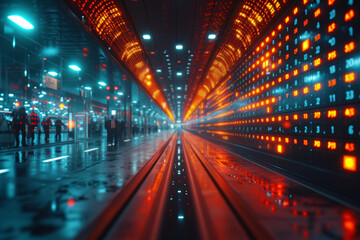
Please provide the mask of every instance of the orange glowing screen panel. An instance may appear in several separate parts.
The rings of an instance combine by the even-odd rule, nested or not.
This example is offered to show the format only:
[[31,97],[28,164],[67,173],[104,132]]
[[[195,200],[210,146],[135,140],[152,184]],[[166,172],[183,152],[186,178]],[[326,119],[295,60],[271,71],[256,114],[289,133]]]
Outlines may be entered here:
[[357,169],[357,160],[356,156],[344,155],[343,158],[343,168],[346,170],[352,171],[356,171]]
[[[282,7],[287,1],[256,0],[248,0],[238,5],[236,18],[230,23],[230,26],[224,34],[225,41],[221,42],[215,53],[215,58],[210,64],[209,70],[199,79],[200,83],[198,88],[191,90],[195,91],[194,96],[191,100],[187,101],[184,112],[184,121],[189,120],[191,115],[207,96],[225,76],[231,67],[242,57],[243,57],[246,51],[257,38],[260,32]],[[277,27],[277,32],[283,29],[281,23]],[[264,45],[267,39],[261,44]]]
[[136,35],[129,17],[122,8],[122,5],[112,0],[96,0],[92,1],[82,0],[65,1],[79,18],[84,18],[92,33],[104,44],[111,54],[121,65],[125,67],[136,82],[157,104],[169,117],[170,119],[174,120],[174,116],[170,109],[162,90],[155,80],[155,75],[149,65],[146,53],[138,36]]
[[[357,31],[360,21],[357,10],[360,6],[360,1],[342,1],[338,0],[312,1],[293,1],[288,5],[282,5],[283,14],[278,16],[274,22],[260,28],[256,39],[241,28],[242,20],[229,27],[242,48],[224,36],[224,42],[219,42],[219,50],[214,53],[214,62],[209,62],[209,69],[203,73],[202,84],[196,91],[198,96],[192,99],[192,110],[188,104],[186,112],[189,130],[202,131],[206,137],[221,139],[215,133],[213,137],[210,133],[217,132],[230,137],[236,144],[262,152],[270,153],[275,156],[301,162],[306,165],[318,167],[326,171],[341,172],[351,178],[357,170],[357,160],[360,155],[359,123],[360,119],[358,112],[360,108],[358,77],[360,73],[359,47],[360,37]],[[236,9],[240,19],[241,13],[248,11],[244,18],[260,16],[252,7],[255,1],[244,1],[240,4],[243,9]]]

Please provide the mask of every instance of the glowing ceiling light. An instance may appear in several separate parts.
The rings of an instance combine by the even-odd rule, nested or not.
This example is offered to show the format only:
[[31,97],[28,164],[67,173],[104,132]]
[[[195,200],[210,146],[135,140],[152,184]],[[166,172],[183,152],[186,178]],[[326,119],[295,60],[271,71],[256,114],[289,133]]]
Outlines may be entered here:
[[91,90],[93,89],[89,86],[85,86],[84,89],[87,90]]
[[28,21],[22,17],[18,15],[9,15],[11,16],[6,17],[10,20],[21,27],[25,29],[30,30],[34,29],[34,26]]
[[107,84],[106,83],[101,81],[102,82],[98,82],[99,85],[103,86],[107,86]]
[[183,49],[183,45],[182,44],[178,44],[175,46],[176,50],[182,50]]
[[176,75],[178,76],[182,76],[182,72],[177,72]]
[[177,87],[177,90],[181,90],[182,88],[181,87]]
[[59,74],[58,73],[53,71],[49,71],[48,74],[54,77],[55,77]]
[[161,73],[163,71],[161,69],[157,69],[156,72]]
[[144,34],[143,37],[144,40],[150,40],[151,39],[151,35],[149,34]]
[[209,34],[208,37],[209,41],[210,40],[216,39],[216,34]]
[[69,65],[68,67],[75,71],[81,71],[81,68],[76,65]]

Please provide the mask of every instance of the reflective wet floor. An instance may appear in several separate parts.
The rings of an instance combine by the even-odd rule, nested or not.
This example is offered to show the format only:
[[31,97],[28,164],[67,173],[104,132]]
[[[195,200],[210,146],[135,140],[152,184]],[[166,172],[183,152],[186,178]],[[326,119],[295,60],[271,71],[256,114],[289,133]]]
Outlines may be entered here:
[[73,239],[78,233],[105,205],[113,196],[115,192],[123,186],[145,163],[170,136],[172,132],[154,134],[144,137],[136,137],[130,140],[123,141],[116,146],[109,146],[105,138],[74,144],[67,144],[36,149],[1,153],[0,158],[0,239]]
[[251,209],[266,228],[278,239],[360,239],[360,214],[356,211],[304,187],[278,174],[263,168],[247,160],[239,154],[234,154],[223,148],[202,138],[190,133],[185,133],[185,137],[193,144],[233,188],[247,205]]
[[[0,239],[73,239],[109,202],[118,190],[135,175],[154,154],[170,137],[173,132],[169,131],[123,141],[116,146],[108,144],[105,138],[72,144],[68,144],[2,153],[0,157]],[[184,136],[204,157],[231,186],[266,228],[278,239],[360,239],[359,227],[360,217],[358,212],[271,171],[252,163],[238,153],[233,153],[228,150],[195,135],[184,131]],[[208,199],[202,204],[206,205],[211,201]],[[180,152],[176,159],[182,159]]]

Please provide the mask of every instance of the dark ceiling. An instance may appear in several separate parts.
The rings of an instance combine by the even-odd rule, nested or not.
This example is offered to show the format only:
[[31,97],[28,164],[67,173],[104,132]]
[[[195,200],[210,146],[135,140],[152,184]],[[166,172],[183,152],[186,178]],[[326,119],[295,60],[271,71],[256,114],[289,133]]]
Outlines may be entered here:
[[[156,80],[162,89],[177,120],[182,120],[184,107],[192,96],[188,96],[190,89],[195,89],[216,47],[221,35],[225,28],[236,3],[232,0],[133,0],[118,0],[125,9],[133,24],[142,43],[146,50],[149,60],[148,64],[156,75]],[[30,50],[30,55],[35,56],[30,61],[34,73],[33,78],[43,68],[43,64],[59,68],[64,85],[64,90],[70,91],[78,84],[76,75],[67,68],[68,63],[76,62],[83,66],[81,73],[82,81],[98,87],[97,82],[104,80],[108,85],[122,87],[122,80],[125,73],[109,56],[107,50],[86,31],[83,24],[71,14],[72,10],[61,0],[56,1],[48,0],[14,0],[0,2],[0,9],[1,19],[5,19],[8,13],[14,9],[28,14],[38,29],[32,33],[23,35],[23,39],[17,39],[17,43],[25,49]],[[104,89],[94,88],[94,97],[104,101],[106,93]],[[8,60],[9,64],[26,64],[21,61],[24,50],[17,56]],[[11,41],[11,34],[3,34],[1,38],[9,38],[5,41]],[[175,50],[175,44],[183,44],[183,50]],[[146,40],[142,38],[143,34],[150,34],[152,39]],[[207,38],[210,33],[216,34],[216,39],[212,40]],[[47,62],[42,61],[45,57]],[[181,76],[176,74],[181,72]]]
[[[219,35],[224,27],[229,14],[233,5],[233,1],[227,0],[176,0],[172,1],[166,0],[154,0],[150,1],[142,0],[125,1],[128,12],[131,17],[141,38],[145,34],[151,34],[151,40],[142,39],[144,45],[147,51],[154,70],[161,70],[161,72],[157,72],[157,80],[166,95],[171,108],[177,120],[182,120],[184,108],[185,100],[189,92],[188,89],[196,87],[196,82],[208,62]],[[208,35],[212,33],[217,34],[217,39],[213,40],[208,40]],[[182,44],[184,48],[180,50],[175,49],[176,44]],[[177,73],[183,74],[179,77]]]

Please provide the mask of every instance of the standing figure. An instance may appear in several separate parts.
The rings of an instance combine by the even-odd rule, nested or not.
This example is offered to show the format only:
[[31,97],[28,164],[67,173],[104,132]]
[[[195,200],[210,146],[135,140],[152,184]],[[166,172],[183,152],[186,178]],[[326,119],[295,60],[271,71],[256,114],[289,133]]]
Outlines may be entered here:
[[8,126],[9,127],[6,119],[4,118],[4,114],[0,114],[0,132],[3,131],[7,131],[9,130]]
[[107,141],[110,142],[110,119],[109,121],[107,117],[105,117],[104,126],[107,132]]
[[45,137],[45,142],[48,143],[49,141],[49,131],[51,126],[52,126],[51,120],[48,116],[42,123],[43,129],[44,129]]
[[115,142],[116,145],[117,143],[117,139],[118,141],[116,128],[117,124],[117,119],[116,121],[115,116],[111,116],[110,127],[110,142],[111,144]]
[[124,137],[125,127],[125,123],[126,122],[122,121],[120,123],[119,129],[120,127],[120,130],[119,135],[120,133],[120,138],[123,139]]
[[20,141],[19,136],[21,131],[22,139],[22,146],[25,147],[27,146],[26,141],[26,125],[28,125],[28,117],[26,113],[25,109],[23,106],[18,109],[14,109],[14,110],[12,113],[13,120],[12,125],[13,123],[13,128],[15,136],[16,143],[16,147],[19,147],[19,143]]
[[30,117],[29,134],[31,139],[31,143],[34,144],[35,133],[34,135],[35,126],[36,127],[38,127],[40,122],[39,115],[36,113],[35,112],[33,108],[31,115],[30,113]]
[[61,141],[61,134],[62,126],[65,126],[61,120],[60,119],[59,117],[55,122],[56,130],[55,140],[56,142],[58,137],[59,137],[59,141]]

